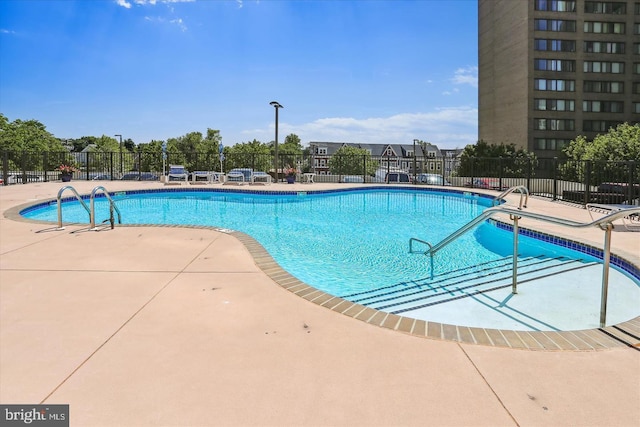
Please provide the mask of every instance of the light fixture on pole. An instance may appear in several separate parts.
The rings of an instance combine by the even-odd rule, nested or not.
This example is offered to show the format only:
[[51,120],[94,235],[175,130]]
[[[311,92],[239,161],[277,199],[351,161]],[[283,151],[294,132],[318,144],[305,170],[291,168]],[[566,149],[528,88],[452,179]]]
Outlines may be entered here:
[[275,109],[275,133],[274,156],[274,163],[275,179],[277,183],[279,181],[278,162],[278,110],[284,106],[275,101],[269,102]]
[[119,143],[120,161],[120,168],[121,176],[123,173],[123,154],[122,139],[122,135],[118,134],[115,135],[115,137],[119,137]]

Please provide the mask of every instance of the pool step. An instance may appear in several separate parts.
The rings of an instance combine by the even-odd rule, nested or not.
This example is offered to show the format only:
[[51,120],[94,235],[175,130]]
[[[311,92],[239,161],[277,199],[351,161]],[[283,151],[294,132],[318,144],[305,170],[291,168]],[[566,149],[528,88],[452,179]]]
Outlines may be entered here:
[[[397,284],[345,297],[350,300],[376,309],[397,314],[476,295],[511,286],[512,263],[511,256],[497,261],[483,265],[481,269],[466,269],[458,270],[437,276],[433,280],[427,279]],[[520,284],[540,279],[565,272],[588,267],[595,264],[594,262],[586,263],[581,260],[571,259],[563,257],[549,258],[539,256],[520,259],[518,263],[518,283]]]

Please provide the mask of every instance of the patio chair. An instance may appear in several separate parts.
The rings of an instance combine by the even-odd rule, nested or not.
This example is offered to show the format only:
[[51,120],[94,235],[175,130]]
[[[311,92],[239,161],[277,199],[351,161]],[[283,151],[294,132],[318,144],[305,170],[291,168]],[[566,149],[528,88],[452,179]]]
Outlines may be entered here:
[[265,172],[261,171],[256,171],[251,174],[251,184],[259,184],[266,185],[271,184],[272,180],[271,181],[271,176]]
[[189,175],[184,166],[180,165],[170,165],[169,168],[169,172],[167,175],[167,180],[168,182],[172,180],[173,177],[177,180],[183,180],[188,183]]
[[245,184],[245,176],[242,172],[238,172],[230,171],[231,172],[227,173],[224,185],[241,185]]
[[[605,204],[587,203],[585,206],[592,220],[594,221],[593,212],[601,213],[605,215],[633,208],[638,208],[638,206],[625,204]],[[622,218],[622,223],[626,230],[631,231],[640,231],[640,214],[631,214]]]
[[211,171],[195,171],[191,173],[192,179],[192,183],[204,182],[209,183],[220,183],[221,181],[219,173]]

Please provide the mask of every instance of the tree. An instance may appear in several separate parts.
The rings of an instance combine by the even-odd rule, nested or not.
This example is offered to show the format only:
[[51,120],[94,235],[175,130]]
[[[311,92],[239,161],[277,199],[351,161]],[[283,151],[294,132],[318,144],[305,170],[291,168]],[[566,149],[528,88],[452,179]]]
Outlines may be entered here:
[[284,143],[279,144],[278,163],[280,168],[288,166],[295,168],[303,168],[301,155],[303,150],[299,137],[294,134],[290,134],[285,137]]
[[19,118],[10,123],[6,116],[0,113],[0,152],[5,150],[8,154],[10,169],[37,170],[51,170],[59,165],[58,160],[68,158],[68,152],[59,140],[46,130],[45,126],[36,120],[21,121]]
[[93,137],[84,137],[80,139],[91,142],[84,148],[85,154],[80,157],[84,163],[88,165],[91,170],[107,171],[109,167],[113,167],[114,171],[126,170],[130,170],[135,163],[130,155],[124,155],[122,159],[122,166],[120,166],[120,157],[114,153],[119,153],[120,148],[119,141],[110,136],[103,135],[99,138]]
[[535,154],[522,149],[516,149],[515,144],[490,144],[484,140],[480,140],[474,145],[467,145],[461,154],[461,159],[458,174],[461,176],[480,176],[497,177],[522,176],[529,172],[534,170],[537,165],[537,159]]
[[575,160],[614,161],[619,161],[636,160],[640,159],[640,122],[633,125],[627,123],[623,123],[614,128],[610,128],[606,134],[598,134],[591,143],[583,136],[579,136],[573,140],[564,148],[563,152],[568,159]]
[[250,168],[261,171],[268,171],[272,169],[272,156],[270,148],[268,144],[264,144],[255,139],[252,142],[240,143],[230,147],[225,148],[226,163],[225,163],[227,171],[234,168]]
[[610,128],[606,134],[598,134],[593,141],[588,141],[582,134],[572,141],[562,150],[567,160],[560,168],[562,178],[568,180],[576,180],[588,182],[592,185],[597,185],[605,181],[615,180],[624,182],[637,181],[640,174],[640,124],[631,125],[627,123],[623,123],[614,128]]
[[17,119],[10,123],[6,117],[0,113],[0,151],[7,151],[22,152],[26,151],[35,152],[41,152],[66,151],[60,141],[47,131],[45,126],[37,120],[30,120],[24,121]]
[[371,161],[371,155],[367,150],[346,145],[344,145],[336,151],[336,152],[329,160],[328,164],[330,173],[337,175],[374,175],[377,167],[376,163]]

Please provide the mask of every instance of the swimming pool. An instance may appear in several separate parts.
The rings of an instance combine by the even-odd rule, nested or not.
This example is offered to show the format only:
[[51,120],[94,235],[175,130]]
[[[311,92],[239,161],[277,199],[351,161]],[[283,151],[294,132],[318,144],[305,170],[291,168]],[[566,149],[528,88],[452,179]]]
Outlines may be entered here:
[[[420,318],[446,309],[433,294],[442,294],[454,304],[459,304],[459,295],[467,296],[466,300],[486,305],[467,285],[473,277],[485,277],[488,283],[508,274],[509,257],[512,250],[512,233],[489,222],[466,234],[436,255],[434,262],[435,277],[431,280],[428,259],[421,255],[407,253],[412,236],[435,244],[491,206],[491,197],[461,191],[394,188],[383,187],[342,191],[279,193],[217,189],[150,191],[134,191],[115,193],[113,197],[122,213],[124,224],[178,224],[208,226],[241,231],[255,238],[283,268],[299,279],[327,293],[349,299],[382,310]],[[593,255],[550,244],[530,236],[521,236],[519,250],[519,261],[525,269],[545,268],[557,275],[569,271],[588,271],[598,261]],[[88,223],[88,214],[74,198],[63,203],[64,222]],[[25,210],[21,214],[28,218],[55,222],[58,218],[54,202]],[[637,298],[639,286],[627,273],[619,271],[612,276],[612,282],[621,283]],[[108,206],[104,198],[96,197],[97,220],[108,217]],[[623,321],[638,314],[637,308],[611,310],[611,321],[617,313]],[[548,321],[539,321],[531,328],[542,329]],[[521,327],[527,322],[510,319]],[[618,292],[612,292],[612,300],[617,298]]]

